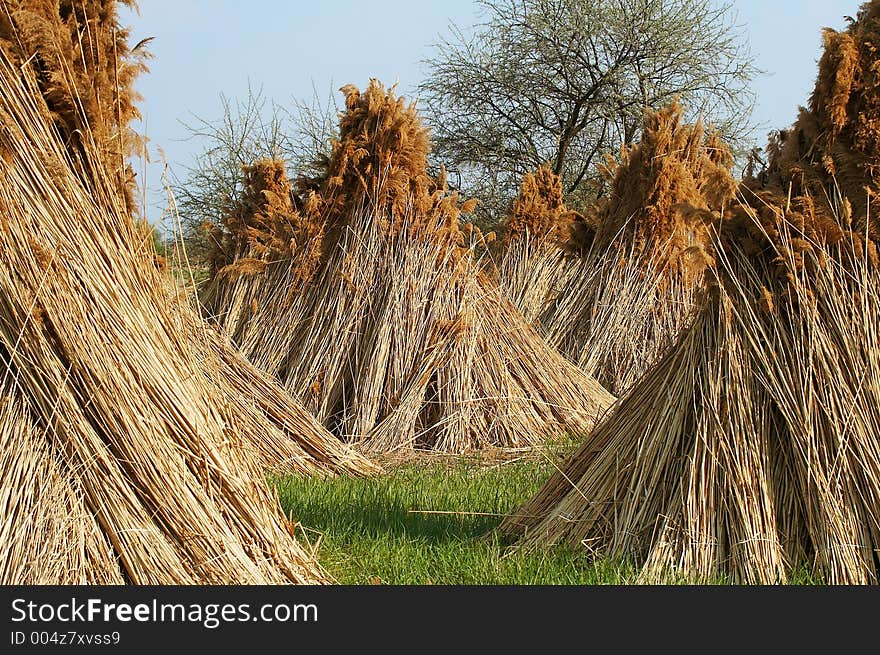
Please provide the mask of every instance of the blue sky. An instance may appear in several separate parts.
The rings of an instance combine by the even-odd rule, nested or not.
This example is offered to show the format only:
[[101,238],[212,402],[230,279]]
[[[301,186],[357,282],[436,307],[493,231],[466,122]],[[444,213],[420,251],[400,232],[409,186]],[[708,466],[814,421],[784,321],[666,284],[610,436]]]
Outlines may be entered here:
[[[471,0],[416,1],[394,0],[249,0],[141,0],[139,15],[123,13],[123,23],[133,26],[133,42],[152,35],[150,71],[136,85],[143,95],[141,128],[151,140],[151,159],[160,161],[159,146],[173,169],[190,162],[199,145],[185,139],[187,132],[179,123],[194,114],[215,119],[220,113],[219,93],[233,98],[246,96],[249,81],[274,100],[285,105],[291,97],[310,99],[315,87],[324,98],[331,90],[351,82],[363,87],[371,76],[388,83],[399,81],[399,90],[409,96],[427,72],[421,61],[431,54],[431,46],[451,23],[465,27],[478,21],[478,6]],[[844,15],[855,15],[860,0],[733,0],[734,5],[759,68],[767,72],[753,83],[758,99],[753,120],[769,129],[793,122],[798,105],[804,104],[813,84],[820,48],[822,27],[844,28]],[[160,168],[156,163],[146,169],[150,220],[158,219]]]

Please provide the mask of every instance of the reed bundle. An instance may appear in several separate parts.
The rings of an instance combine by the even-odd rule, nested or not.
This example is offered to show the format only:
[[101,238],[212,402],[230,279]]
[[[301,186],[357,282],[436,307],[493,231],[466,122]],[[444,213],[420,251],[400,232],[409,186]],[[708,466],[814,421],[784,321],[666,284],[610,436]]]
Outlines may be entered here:
[[[828,171],[840,158],[845,165],[851,152],[823,139],[816,140],[810,156],[827,164],[821,185],[772,186],[772,170],[740,186],[737,203],[713,227],[712,260],[694,319],[674,344],[625,395],[579,451],[528,502],[505,519],[501,530],[526,548],[561,541],[638,563],[647,582],[677,578],[765,583],[781,582],[803,567],[827,583],[877,583],[880,570],[880,329],[876,309],[880,296],[877,238],[871,227],[869,203],[860,214]],[[865,4],[848,32],[858,34],[875,23],[880,1]],[[821,64],[815,99],[828,80],[827,63],[837,41],[831,38]],[[871,188],[871,166],[864,166],[860,189]],[[873,119],[861,114],[849,116],[860,124]],[[876,62],[876,50],[862,42]]]
[[524,175],[519,195],[514,201],[510,214],[504,226],[504,235],[498,268],[498,278],[501,288],[529,322],[537,322],[544,311],[558,296],[574,268],[575,260],[568,255],[576,213],[568,210],[564,204],[562,182],[549,165],[546,164],[535,171]]
[[[371,451],[424,447],[458,452],[485,446],[519,446],[540,443],[549,433],[587,431],[612,400],[608,393],[550,348],[492,282],[482,274],[472,248],[483,237],[467,225],[460,227],[459,214],[473,207],[448,192],[443,173],[437,179],[427,174],[428,136],[415,110],[374,81],[364,93],[346,86],[346,110],[340,118],[340,136],[322,177],[298,181],[298,193],[274,215],[288,217],[250,232],[251,249],[220,269],[202,295],[206,309],[256,365],[277,377],[334,433]],[[305,220],[315,222],[295,248],[266,247],[285,225],[302,225]],[[249,226],[262,226],[285,185],[276,183]],[[227,229],[231,234],[242,221],[237,215]]]
[[106,169],[129,212],[135,212],[135,173],[126,158],[140,154],[145,140],[131,128],[132,120],[140,117],[137,105],[140,97],[133,87],[138,76],[147,70],[146,61],[150,56],[145,47],[151,39],[146,39],[133,46],[129,44],[130,30],[120,24],[118,14],[119,4],[136,8],[135,0],[1,0],[0,5],[0,45],[16,65],[28,67],[32,72],[53,120],[69,147],[84,155],[87,149],[97,148],[102,166]]
[[796,123],[789,129],[780,131],[769,145],[769,165],[760,178],[765,185],[790,189],[793,197],[810,197],[814,202],[851,221],[857,233],[867,230],[872,239],[880,239],[880,218],[869,210],[880,189],[876,180],[880,158],[880,80],[876,51],[880,36],[880,3],[865,2],[846,30],[838,32],[829,28],[823,30],[824,50],[819,62],[817,79],[807,107],[801,107]]
[[[640,563],[647,581],[684,577],[703,580],[724,578],[745,583],[778,583],[803,566],[831,584],[877,582],[880,539],[880,441],[880,364],[876,307],[880,277],[854,240],[829,247],[817,243],[795,258],[801,237],[785,219],[780,219],[776,264],[758,258],[737,243],[727,244],[718,262],[721,280],[706,297],[695,321],[672,348],[629,392],[580,450],[536,496],[506,519],[502,529],[529,545],[563,541]],[[840,254],[859,264],[844,267]]]
[[542,332],[547,340],[585,372],[593,376],[610,392],[621,395],[651,367],[693,318],[697,285],[668,272],[664,265],[667,242],[659,242],[656,247],[649,246],[643,251],[615,249],[601,253],[591,250],[583,257],[569,263],[563,285],[542,315]]
[[86,130],[76,148],[70,148],[31,69],[15,64],[0,47],[0,216],[0,355],[2,359],[2,447],[0,475],[3,583],[131,582],[156,584],[322,582],[327,579],[308,551],[303,549],[264,479],[265,465],[306,472],[377,469],[333,438],[280,387],[241,358],[203,324],[197,314],[172,295],[124,202],[112,170],[102,167],[104,152]]
[[[621,394],[646,371],[672,342],[690,319],[694,293],[707,265],[712,265],[709,253],[709,228],[733,198],[736,186],[731,175],[732,155],[715,132],[707,133],[701,124],[683,124],[681,106],[676,101],[658,111],[646,111],[643,141],[623,149],[618,160],[610,158],[601,169],[609,184],[610,193],[582,215],[563,210],[560,189],[554,193],[550,184],[537,185],[527,178],[507,225],[514,237],[506,246],[499,273],[503,287],[528,315],[536,316],[547,340],[613,393]],[[523,220],[520,214],[544,215],[543,220]],[[529,199],[543,196],[543,203]]]

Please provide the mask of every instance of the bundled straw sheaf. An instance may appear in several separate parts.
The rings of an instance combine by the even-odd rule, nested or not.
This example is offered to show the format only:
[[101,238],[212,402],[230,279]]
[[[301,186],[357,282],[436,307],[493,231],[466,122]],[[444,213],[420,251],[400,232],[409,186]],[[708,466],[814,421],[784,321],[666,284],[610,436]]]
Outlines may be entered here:
[[561,180],[547,163],[534,171],[524,175],[520,192],[513,203],[510,214],[504,226],[504,235],[498,270],[498,278],[503,291],[520,310],[529,322],[537,321],[543,311],[557,296],[573,266],[573,261],[566,251],[571,241],[572,227],[579,216],[565,207]]
[[244,168],[244,186],[239,204],[225,219],[223,226],[215,226],[212,232],[214,246],[210,254],[210,282],[200,295],[208,315],[223,314],[222,324],[233,341],[240,340],[266,294],[272,292],[263,286],[268,277],[264,274],[268,266],[284,262],[286,282],[289,286],[284,292],[287,296],[310,281],[320,261],[324,225],[306,211],[293,191],[282,160],[262,160]]
[[506,518],[502,529],[526,546],[556,542],[585,546],[593,553],[632,560],[641,566],[646,582],[679,578],[764,583],[782,582],[801,569],[829,583],[877,583],[880,570],[876,554],[880,544],[880,441],[880,341],[876,309],[880,277],[851,240],[799,250],[797,229],[780,216],[776,240],[765,239],[769,257],[757,257],[733,238],[718,248],[719,283],[708,293],[694,322],[670,350],[628,393],[588,440],[535,497]]
[[506,244],[531,237],[555,242],[565,247],[569,237],[569,226],[575,214],[566,208],[563,199],[563,191],[561,179],[553,171],[549,164],[545,164],[534,171],[524,175],[519,194],[513,203],[510,215],[504,226],[504,240]]
[[[629,559],[642,567],[643,579],[653,581],[678,578],[766,583],[783,582],[802,569],[828,583],[878,583],[880,570],[880,322],[876,309],[880,294],[876,236],[850,212],[854,204],[838,190],[820,202],[812,187],[791,183],[787,189],[770,184],[766,175],[742,184],[738,201],[712,229],[712,261],[693,322],[659,361],[626,394],[578,452],[525,505],[506,518],[501,529],[525,547],[562,541],[587,547],[591,552]],[[864,5],[850,32],[859,35],[873,23],[880,1]],[[837,161],[839,142],[818,140],[813,144],[816,161]],[[840,45],[832,39],[820,64],[820,84]],[[857,190],[871,186],[870,171],[864,168]]]
[[284,162],[280,160],[265,159],[244,167],[244,185],[241,199],[234,211],[224,221],[225,230],[220,229],[211,258],[212,276],[247,275],[262,271],[268,262],[279,257],[300,257],[302,261],[299,273],[304,280],[308,279],[316,264],[317,256],[316,245],[320,245],[320,225],[318,221],[309,220],[295,208],[293,193]]
[[133,119],[141,117],[136,104],[141,98],[134,90],[134,81],[146,68],[145,62],[149,55],[144,46],[150,40],[144,40],[133,47],[129,45],[130,29],[120,26],[118,14],[119,5],[136,8],[135,0],[0,0],[0,46],[15,65],[29,67],[34,75],[52,118],[69,148],[86,162],[85,151],[96,146],[102,162],[119,190],[129,212],[136,209],[134,172],[126,157],[140,152],[144,140],[130,126]]
[[550,348],[497,288],[482,273],[470,246],[483,237],[458,218],[474,206],[448,192],[444,173],[435,179],[426,173],[429,138],[414,108],[373,80],[364,94],[346,86],[346,110],[340,118],[340,139],[334,143],[323,177],[299,181],[295,206],[321,236],[321,258],[307,284],[299,283],[297,254],[283,254],[247,279],[215,276],[202,296],[206,310],[257,366],[271,373],[304,401],[322,423],[341,438],[377,452],[418,446],[457,452],[487,446],[536,445],[550,433],[587,430],[612,399],[606,392]]
[[365,206],[377,217],[381,230],[393,237],[406,227],[410,238],[446,241],[462,245],[466,235],[461,233],[459,219],[460,213],[472,213],[476,200],[461,202],[457,193],[449,191],[444,169],[437,178],[428,174],[429,134],[413,104],[407,105],[404,98],[396,96],[393,89],[389,91],[374,79],[363,94],[352,84],[341,89],[346,98],[345,111],[340,115],[339,138],[332,141],[331,157],[323,163],[324,172],[316,178],[300,178],[300,190],[308,196],[307,205],[312,216],[325,223],[330,247],[338,241],[341,231],[351,224],[354,214]]
[[[232,351],[171,293],[168,282],[152,265],[154,252],[144,252],[138,226],[119,200],[119,188],[101,163],[104,155],[84,133],[82,156],[72,156],[59,125],[50,119],[36,78],[0,54],[0,216],[0,351],[3,363],[3,446],[0,488],[6,496],[0,521],[4,531],[4,583],[38,582],[229,583],[322,582],[327,577],[295,539],[294,530],[263,478],[266,465],[309,472],[371,467],[343,447],[275,384]],[[42,502],[16,488],[23,476],[37,475]]]
[[877,177],[880,166],[880,69],[877,64],[877,50],[880,45],[880,4],[872,1],[862,5],[855,20],[842,33],[828,28],[823,31],[824,51],[820,60],[817,79],[807,107],[802,107],[794,127],[779,132],[769,146],[770,160],[762,180],[773,186],[780,186],[794,196],[807,196],[826,212],[839,217],[858,232],[868,231],[873,239],[880,238],[880,219],[871,206],[879,190]]
[[707,250],[709,240],[708,226],[734,198],[737,186],[730,172],[734,156],[715,131],[707,133],[701,123],[687,124],[682,122],[683,109],[677,100],[659,110],[646,112],[642,141],[623,149],[619,161],[609,159],[603,170],[611,188],[608,197],[596,208],[595,215],[587,218],[587,223],[595,226],[594,243],[577,244],[584,251],[589,246],[601,253],[612,247],[623,251],[628,258],[631,251],[639,255],[649,250],[663,250],[662,258],[657,264],[683,280],[698,280],[709,260]]
[[[8,39],[2,49],[19,68],[19,74],[33,96],[35,110],[40,111],[62,138],[73,171],[91,194],[92,200],[113,216],[121,212],[132,215],[133,177],[126,177],[122,184],[116,160],[126,152],[113,149],[120,144],[140,142],[128,125],[138,114],[135,104],[140,97],[131,89],[135,76],[144,70],[142,43],[131,49],[127,42],[129,30],[118,27],[117,2],[87,2],[73,5],[44,3],[12,3],[5,7],[4,33]],[[311,473],[323,473],[339,471],[370,472],[376,467],[339,445],[307,412],[268,378],[239,356],[232,355],[230,347],[204,324],[194,309],[179,301],[180,292],[164,278],[159,283],[168,290],[167,303],[174,307],[190,338],[193,355],[203,360],[205,376],[223,381],[215,387],[236,409],[235,418],[253,453],[266,468]],[[137,222],[137,233],[132,236],[131,247],[155,263],[157,257],[145,222]],[[89,96],[78,95],[83,88]]]
[[[570,222],[567,249],[580,256],[555,271],[561,283],[539,316],[548,341],[614,393],[622,393],[647,370],[690,320],[694,293],[712,259],[709,241],[710,225],[724,215],[734,197],[736,186],[730,171],[733,160],[730,150],[715,132],[706,133],[701,124],[683,124],[681,107],[677,101],[659,110],[646,112],[643,141],[624,149],[618,162],[610,159],[603,169],[611,191],[585,215]],[[549,254],[532,266],[537,271],[548,263]]]

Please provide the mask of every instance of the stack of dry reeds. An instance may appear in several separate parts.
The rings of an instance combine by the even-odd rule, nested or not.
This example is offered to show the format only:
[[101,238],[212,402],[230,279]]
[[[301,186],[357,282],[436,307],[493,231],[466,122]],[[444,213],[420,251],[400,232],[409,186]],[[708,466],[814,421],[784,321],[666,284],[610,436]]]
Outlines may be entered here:
[[[733,197],[736,185],[729,171],[733,160],[729,149],[713,131],[707,134],[701,124],[683,124],[681,106],[676,101],[660,110],[646,112],[643,140],[623,150],[619,161],[609,159],[602,171],[609,183],[610,193],[582,216],[563,213],[565,235],[557,247],[536,235],[512,245],[502,261],[500,275],[503,285],[538,314],[546,339],[614,394],[622,393],[645,372],[671,343],[690,318],[694,292],[708,263],[708,230],[711,222],[721,216]],[[550,279],[557,281],[552,293],[545,292]],[[520,223],[515,213],[509,223]],[[529,295],[517,290],[529,286]]]
[[[673,349],[632,388],[588,442],[533,499],[506,519],[503,529],[528,544],[564,541],[593,552],[637,561],[648,580],[663,580],[678,576],[707,580],[723,578],[750,583],[777,583],[804,565],[827,582],[877,582],[876,548],[880,547],[880,445],[875,436],[880,433],[880,332],[875,312],[880,278],[854,240],[831,247],[811,241],[809,250],[794,225],[780,217],[776,247],[767,242],[766,258],[756,259],[750,248],[731,241],[719,258],[720,283],[705,300],[694,324],[683,334]],[[859,264],[844,267],[839,254]]]
[[[337,435],[371,450],[420,447],[459,451],[486,446],[519,446],[540,443],[550,433],[586,431],[612,400],[608,393],[551,349],[496,287],[481,274],[471,248],[481,235],[460,227],[459,214],[472,208],[448,192],[443,174],[437,179],[427,175],[428,136],[414,108],[374,81],[364,93],[346,86],[346,110],[340,119],[340,134],[322,177],[298,181],[299,195],[276,215],[294,210],[300,217],[283,223],[315,222],[305,233],[318,236],[318,261],[279,247],[263,252],[277,228],[251,230],[251,250],[220,269],[203,296],[205,307],[256,365],[278,377]],[[265,217],[278,191],[271,191],[257,214]],[[233,233],[243,220],[236,215],[228,230]],[[266,224],[260,217],[244,222],[253,226]]]
[[265,465],[306,472],[376,469],[343,446],[273,382],[224,344],[181,299],[172,296],[121,197],[116,174],[102,165],[106,152],[85,129],[72,149],[31,68],[16,65],[0,47],[0,205],[4,223],[0,235],[0,356],[3,362],[0,389],[0,465],[3,583],[129,582],[138,583],[231,583],[320,582],[327,578],[300,544],[263,477]]
[[557,297],[575,266],[575,261],[567,252],[572,240],[572,225],[577,214],[568,210],[563,201],[563,190],[561,180],[547,163],[536,170],[524,176],[519,194],[514,201],[510,214],[504,226],[504,233],[498,268],[499,283],[503,291],[520,310],[529,322],[537,322],[545,310]]
[[[134,0],[0,0],[0,44],[11,60],[32,70],[55,125],[70,148],[83,157],[87,148],[97,148],[103,168],[108,172],[130,212],[135,211],[135,174],[127,159],[130,155],[139,155],[144,139],[131,128],[132,120],[140,117],[137,105],[140,97],[134,90],[134,81],[146,68],[145,62],[149,55],[144,46],[151,40],[146,39],[132,47],[129,43],[130,29],[120,25],[117,6],[137,7]],[[87,132],[89,144],[82,141]]]
[[[855,205],[839,194],[815,203],[808,185],[785,189],[753,180],[742,186],[740,198],[727,219],[717,222],[712,243],[715,261],[694,322],[654,367],[631,388],[600,427],[535,497],[505,519],[502,530],[525,546],[565,541],[595,553],[629,559],[641,566],[645,580],[725,578],[748,583],[778,583],[802,567],[829,583],[876,583],[880,574],[880,329],[876,308],[880,298],[877,240],[868,228],[868,212],[854,213]],[[850,30],[862,61],[877,61],[876,51],[863,30],[876,23],[880,2],[866,3]],[[823,134],[807,150],[828,168],[849,150]],[[820,68],[817,95],[828,77],[826,55]],[[832,213],[831,207],[847,208],[846,213]],[[873,184],[867,175],[860,188]]]
[[[266,296],[271,297],[280,293],[291,298],[310,280],[320,260],[323,224],[293,205],[297,198],[288,179],[284,162],[279,160],[262,160],[244,168],[245,183],[241,200],[236,208],[225,220],[223,225],[212,229],[213,249],[210,255],[210,275],[208,287],[200,294],[206,313],[222,324],[231,341],[240,342],[248,332],[250,322]],[[274,267],[283,266],[286,270],[284,275],[262,275],[270,264]],[[267,286],[273,277],[282,281],[283,288],[272,289]],[[288,319],[295,324],[296,317],[289,313]]]
[[769,165],[762,178],[763,183],[791,189],[792,196],[810,197],[815,203],[828,206],[831,211],[852,222],[854,229],[860,232],[868,229],[873,240],[880,238],[880,217],[870,207],[880,192],[877,176],[880,157],[880,78],[875,50],[880,37],[880,5],[868,1],[860,9],[857,19],[847,30],[840,32],[827,28],[823,31],[824,51],[819,63],[816,85],[806,108],[802,107],[794,127],[782,131],[771,141]]
[[[0,21],[0,47],[34,84],[34,92],[43,99],[38,103],[62,138],[74,169],[86,187],[96,189],[92,199],[112,214],[132,212],[134,177],[123,173],[124,156],[142,142],[129,124],[138,114],[136,103],[139,97],[132,87],[136,75],[145,70],[143,41],[132,49],[127,43],[130,30],[119,25],[117,0],[90,0],[86,2],[28,3],[5,0]],[[203,361],[204,374],[214,380],[223,380],[216,387],[230,405],[236,406],[236,427],[246,438],[250,449],[266,468],[309,473],[325,473],[340,470],[368,472],[377,470],[372,464],[339,445],[306,411],[274,382],[239,356],[199,319],[197,310],[184,304],[178,290],[162,278],[170,296],[166,302],[172,305],[190,337],[193,356]],[[141,224],[131,246],[147,257],[155,259],[152,240]],[[110,175],[109,191],[94,182]]]

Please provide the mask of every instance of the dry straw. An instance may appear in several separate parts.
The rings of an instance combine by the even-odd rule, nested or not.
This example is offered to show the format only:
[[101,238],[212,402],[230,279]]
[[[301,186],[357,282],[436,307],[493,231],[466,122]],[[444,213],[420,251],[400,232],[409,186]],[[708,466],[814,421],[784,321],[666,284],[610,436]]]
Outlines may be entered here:
[[[696,579],[767,583],[784,581],[803,567],[828,583],[877,583],[880,572],[880,360],[880,329],[876,310],[880,285],[876,242],[867,231],[868,218],[831,187],[835,179],[828,174],[825,203],[814,202],[807,186],[774,187],[766,174],[741,186],[739,199],[727,219],[716,223],[712,243],[715,262],[694,320],[668,352],[630,390],[579,451],[526,504],[506,518],[501,529],[525,547],[562,541],[586,548],[592,553],[630,559],[642,567],[643,580]],[[821,136],[806,149],[808,161],[847,162],[849,146]],[[858,35],[875,22],[880,2],[866,4],[847,34]],[[877,58],[869,39],[856,39],[860,57]],[[828,77],[828,50],[820,65],[817,95]],[[870,187],[873,179],[864,176],[858,188]]]
[[121,193],[130,212],[135,208],[135,175],[127,160],[127,156],[139,154],[144,140],[130,126],[133,119],[140,118],[137,103],[140,97],[132,88],[137,76],[146,70],[145,60],[150,56],[145,47],[149,38],[132,47],[129,43],[130,29],[119,25],[118,5],[136,8],[135,0],[1,0],[0,5],[0,45],[15,64],[30,67],[56,126],[69,147],[83,155],[86,149],[94,145],[99,151],[102,164]]
[[[833,247],[814,242],[797,260],[793,255],[804,236],[780,217],[778,249],[767,239],[764,258],[758,259],[737,241],[728,242],[719,258],[719,284],[705,300],[695,322],[664,357],[623,397],[611,415],[534,498],[506,519],[503,529],[528,545],[564,541],[599,554],[632,559],[642,566],[645,579],[653,582],[683,576],[693,579],[767,583],[783,581],[795,570],[804,567],[832,583],[877,582],[876,550],[880,545],[877,503],[880,498],[880,453],[876,436],[880,427],[880,337],[875,311],[879,278],[852,240]],[[843,252],[862,261],[846,268],[839,261]]]
[[125,582],[111,546],[105,538],[93,514],[88,508],[84,493],[76,477],[66,465],[57,447],[30,418],[24,402],[6,378],[0,405],[0,469],[2,476],[0,487],[0,545],[0,579],[6,584],[117,584]]
[[[528,176],[507,225],[508,238],[499,273],[504,288],[528,316],[536,316],[548,341],[614,393],[622,393],[656,361],[690,319],[694,292],[711,258],[708,253],[709,225],[723,214],[734,195],[736,186],[730,172],[732,154],[715,132],[706,132],[701,124],[684,124],[682,107],[675,102],[659,110],[646,112],[642,141],[623,149],[618,160],[610,158],[602,168],[610,192],[582,215],[564,211],[558,182],[538,184]],[[540,179],[548,179],[549,171],[539,172]],[[523,214],[539,217],[524,221]]]
[[499,283],[505,293],[531,323],[538,321],[548,305],[555,299],[574,268],[574,259],[567,256],[576,215],[565,207],[561,180],[548,164],[523,177],[520,193],[514,201],[510,214],[504,226],[504,235],[498,270]]
[[[471,247],[484,238],[467,224],[460,228],[460,214],[474,207],[448,192],[443,172],[437,179],[427,174],[428,134],[413,107],[374,81],[364,93],[346,86],[346,109],[340,119],[340,134],[322,176],[297,182],[298,193],[279,215],[296,212],[285,224],[312,223],[300,248],[269,248],[265,228],[251,234],[250,248],[219,270],[202,296],[206,309],[257,366],[273,374],[308,405],[318,419],[343,439],[374,451],[421,447],[458,452],[486,446],[519,446],[540,443],[550,433],[586,431],[612,400],[608,393],[551,349],[493,283],[484,277]],[[227,230],[234,234],[242,218],[231,216]],[[264,193],[267,206],[278,193]]]
[[4,222],[0,235],[0,347],[2,354],[2,470],[2,581],[6,584],[35,582],[230,583],[321,582],[327,577],[295,539],[293,527],[264,481],[264,466],[307,472],[376,469],[341,445],[276,384],[236,354],[172,293],[120,197],[114,173],[102,167],[105,152],[86,130],[73,149],[50,110],[31,68],[16,66],[0,47],[0,206]]
[[857,19],[845,31],[823,30],[824,51],[819,63],[817,81],[807,107],[802,108],[794,127],[780,132],[770,146],[770,163],[761,180],[771,185],[791,186],[793,196],[807,196],[846,219],[851,218],[854,230],[861,232],[868,230],[872,239],[880,239],[880,218],[869,208],[878,192],[877,176],[880,157],[880,70],[877,65],[876,49],[880,36],[880,4],[869,2],[861,6]]

